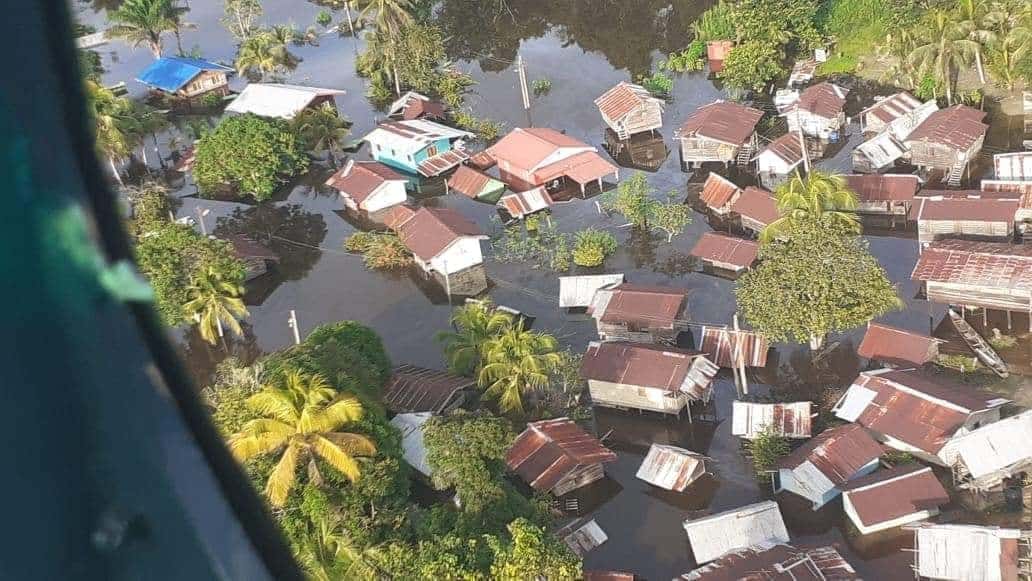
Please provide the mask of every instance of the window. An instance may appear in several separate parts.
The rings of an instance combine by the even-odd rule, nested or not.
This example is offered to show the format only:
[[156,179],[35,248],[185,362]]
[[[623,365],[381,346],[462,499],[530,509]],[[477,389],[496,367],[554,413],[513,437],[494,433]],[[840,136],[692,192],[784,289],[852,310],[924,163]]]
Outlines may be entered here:
[[437,155],[438,151],[436,144],[432,144],[427,147],[426,152],[427,152],[427,156],[430,157]]

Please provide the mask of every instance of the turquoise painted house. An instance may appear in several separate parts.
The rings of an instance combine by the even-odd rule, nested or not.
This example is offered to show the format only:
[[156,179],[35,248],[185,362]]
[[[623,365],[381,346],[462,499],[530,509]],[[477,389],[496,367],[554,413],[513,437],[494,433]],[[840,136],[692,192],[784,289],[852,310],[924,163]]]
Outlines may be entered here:
[[465,150],[463,140],[475,137],[472,133],[456,129],[430,121],[418,119],[403,121],[393,121],[382,123],[363,138],[371,147],[371,156],[377,161],[409,173],[429,177],[437,176],[457,166],[470,157]]

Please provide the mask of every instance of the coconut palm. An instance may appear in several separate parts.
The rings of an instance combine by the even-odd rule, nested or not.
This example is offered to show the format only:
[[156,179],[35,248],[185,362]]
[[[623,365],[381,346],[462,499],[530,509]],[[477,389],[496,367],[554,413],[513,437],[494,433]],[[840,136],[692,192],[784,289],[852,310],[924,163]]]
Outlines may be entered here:
[[553,336],[523,329],[522,324],[516,324],[497,336],[486,341],[483,348],[484,358],[478,377],[478,384],[485,389],[485,395],[498,401],[500,410],[505,413],[522,414],[524,410],[523,401],[524,394],[546,388],[551,374],[561,363],[561,355],[557,352],[558,344]]
[[175,5],[173,0],[125,0],[117,10],[109,13],[108,17],[112,24],[108,31],[109,36],[126,40],[134,47],[145,43],[157,59],[162,54],[162,36],[169,32],[179,35],[179,30],[187,25],[181,21],[182,17],[189,9]]
[[296,481],[296,470],[305,463],[310,481],[318,485],[323,479],[316,458],[323,460],[353,482],[361,476],[361,470],[356,457],[374,455],[377,447],[364,435],[338,431],[343,425],[360,420],[364,412],[361,403],[353,396],[340,396],[321,375],[290,371],[282,375],[280,384],[267,386],[247,400],[247,405],[262,417],[246,423],[240,432],[230,437],[229,446],[235,457],[242,462],[260,455],[275,454],[279,457],[267,480],[265,493],[274,507],[283,507]]
[[224,336],[223,325],[227,326],[234,334],[241,335],[242,331],[238,320],[249,315],[241,297],[244,291],[243,285],[225,279],[215,268],[210,267],[194,277],[188,290],[191,300],[183,305],[186,316],[196,320],[202,338],[210,344],[215,344]]
[[298,545],[297,558],[308,579],[315,581],[334,581],[340,579],[372,579],[376,577],[376,570],[370,563],[370,558],[377,553],[377,548],[361,548],[341,526],[338,518],[330,517],[315,523],[314,530],[309,533],[305,542]]
[[364,0],[364,5],[360,13],[360,18],[365,18],[372,12],[376,30],[391,39],[396,38],[402,28],[414,22],[411,13],[413,6],[411,0]]
[[331,161],[336,165],[337,156],[343,149],[346,139],[350,132],[350,123],[345,119],[328,103],[316,108],[303,110],[293,121],[295,131],[300,137],[309,151],[329,151]]
[[238,74],[245,75],[254,75],[262,79],[265,75],[291,69],[297,65],[297,59],[287,48],[288,39],[280,32],[269,30],[263,30],[256,33],[244,41],[241,45],[235,64]]
[[128,159],[142,132],[138,117],[134,113],[133,104],[126,98],[117,96],[111,91],[91,81],[86,81],[86,91],[88,110],[94,122],[95,136],[95,144],[99,155],[107,159],[117,182],[123,184],[118,166],[118,162]]
[[913,50],[908,57],[908,63],[923,73],[930,72],[944,84],[948,103],[952,105],[952,88],[956,70],[967,64],[978,49],[978,43],[969,39],[967,31],[956,22],[950,13],[943,11],[935,11],[930,16],[924,43]]
[[987,46],[995,40],[995,33],[983,25],[983,18],[986,13],[987,9],[985,0],[958,0],[959,21],[957,26],[966,34],[967,38],[975,42],[974,55],[977,70],[981,84],[986,82],[981,56],[983,51],[982,47]]
[[842,227],[848,230],[860,232],[860,224],[854,211],[857,206],[856,195],[846,187],[844,179],[840,176],[812,170],[805,178],[796,172],[791,179],[781,184],[775,192],[780,218],[765,227],[760,237],[761,242],[769,242],[785,232],[789,225],[804,222],[819,223]]
[[444,351],[451,370],[455,373],[467,375],[475,372],[484,358],[484,349],[488,340],[511,327],[513,323],[511,316],[494,308],[489,301],[470,302],[454,310],[450,320],[455,332],[438,332],[437,339],[444,343]]
[[995,2],[990,7],[983,20],[991,34],[988,52],[989,59],[988,66],[993,74],[1007,90],[1013,89],[1018,79],[1018,66],[1032,56],[1032,6],[1022,6],[1007,2]]

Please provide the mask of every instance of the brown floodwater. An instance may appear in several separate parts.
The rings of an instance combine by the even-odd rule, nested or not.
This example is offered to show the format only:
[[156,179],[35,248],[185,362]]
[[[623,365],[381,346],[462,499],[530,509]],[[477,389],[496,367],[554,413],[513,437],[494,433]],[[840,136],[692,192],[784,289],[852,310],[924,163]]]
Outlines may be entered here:
[[[330,171],[316,168],[263,205],[199,199],[189,179],[176,184],[181,218],[206,210],[205,225],[217,234],[246,233],[270,245],[282,259],[275,271],[249,284],[247,332],[224,349],[207,347],[194,332],[179,332],[185,360],[200,385],[208,381],[217,362],[232,354],[249,360],[292,343],[288,314],[295,309],[303,334],[322,323],[352,318],[379,332],[394,362],[442,367],[442,353],[433,335],[447,326],[451,308],[443,290],[414,272],[384,273],[366,271],[360,258],[342,251],[343,240],[365,223],[343,214],[339,197],[321,185]],[[527,63],[528,79],[550,78],[551,92],[532,98],[532,124],[557,128],[601,148],[606,136],[593,100],[617,82],[645,73],[662,55],[688,44],[690,24],[709,2],[639,0],[620,2],[553,0],[498,2],[465,0],[439,3],[435,16],[446,32],[449,57],[478,82],[467,101],[477,115],[498,120],[510,128],[526,124],[512,62],[519,53]],[[620,457],[609,467],[607,480],[581,493],[580,512],[595,517],[610,539],[585,557],[585,569],[630,570],[648,579],[668,579],[694,567],[682,520],[733,508],[771,495],[757,485],[727,421],[735,391],[730,376],[722,374],[716,384],[715,420],[697,421],[596,410],[594,425]],[[577,200],[555,207],[552,218],[564,232],[594,226],[612,231],[622,243],[603,271],[624,273],[631,282],[690,288],[690,317],[697,322],[728,323],[735,310],[733,281],[704,274],[688,252],[701,234],[713,228],[702,213],[669,245],[664,237],[631,233],[617,217],[599,216],[592,201]],[[849,539],[838,501],[817,513],[791,499],[779,499],[794,542],[805,545],[835,543],[866,579],[911,579],[908,534]],[[833,349],[815,364],[800,346],[776,345],[767,368],[752,372],[753,390],[815,399],[825,388],[846,386],[868,363],[854,353],[863,329],[831,337]],[[566,347],[580,352],[597,335],[589,319],[565,316],[557,307],[557,273],[494,261],[486,251],[490,299],[537,317],[533,327],[554,333]],[[352,136],[362,136],[383,116],[364,99],[366,84],[353,71],[363,41],[328,33],[318,45],[292,48],[302,60],[285,81],[344,89],[336,105],[353,123]],[[655,169],[664,149],[658,142],[648,149],[657,155],[644,161],[621,156],[617,161],[627,167],[647,167],[650,184],[662,195],[671,191],[690,201],[704,177],[681,172],[672,130],[696,107],[725,96],[720,86],[700,72],[677,76],[661,134],[670,155]],[[918,290],[909,277],[919,252],[912,232],[871,226],[867,239],[905,301],[905,308],[882,317],[886,323],[926,333],[942,320],[943,308],[914,298]],[[685,446],[711,457],[711,475],[681,494],[656,490],[633,476],[652,441]],[[196,47],[206,58],[230,62],[236,52],[233,40],[219,24],[222,2],[193,0],[188,18],[198,28],[182,32],[184,48]],[[152,60],[149,51],[116,42],[100,47],[108,84],[126,81],[133,96],[143,95],[143,87],[132,79]],[[297,0],[264,0],[264,23],[309,26],[322,8]],[[497,229],[495,208],[457,195],[425,202],[457,209],[487,229]],[[1013,150],[1021,121],[994,115],[987,146]],[[851,150],[861,139],[853,123],[843,144],[814,165],[823,169],[849,171]],[[72,4],[85,24],[103,25],[104,9],[118,0]],[[857,111],[871,95],[889,93],[889,88],[861,85],[851,93],[850,110]],[[1027,341],[1007,355],[1026,364],[1032,354]],[[1028,387],[1026,377],[1008,383],[1016,393]],[[172,131],[160,135],[161,149],[167,153]],[[234,78],[233,88],[241,89],[246,81]],[[741,183],[753,183],[751,176],[739,176]],[[967,514],[967,523],[984,518]]]

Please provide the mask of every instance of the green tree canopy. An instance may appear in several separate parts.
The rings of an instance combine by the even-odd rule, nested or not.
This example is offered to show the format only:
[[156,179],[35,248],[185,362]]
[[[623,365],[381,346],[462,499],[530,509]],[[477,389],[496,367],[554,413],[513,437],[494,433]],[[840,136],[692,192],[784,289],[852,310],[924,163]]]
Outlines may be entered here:
[[819,347],[829,332],[848,330],[865,324],[872,319],[901,306],[901,302],[882,268],[868,250],[862,238],[834,226],[806,223],[788,225],[783,236],[760,248],[760,265],[739,278],[736,292],[739,310],[750,324],[774,341],[791,340],[800,342],[809,340],[812,347]]
[[108,13],[108,17],[112,24],[106,31],[111,37],[124,39],[134,47],[145,43],[157,59],[162,53],[162,35],[171,32],[177,34],[182,25],[181,18],[190,8],[177,6],[172,0],[125,0],[117,9]]
[[308,160],[299,139],[284,121],[259,117],[251,114],[224,118],[215,129],[201,138],[196,147],[196,159],[193,170],[194,177],[202,193],[208,194],[227,189],[251,196],[260,201],[268,199],[280,185],[292,177],[308,169]]
[[557,351],[559,342],[551,335],[527,330],[517,323],[498,335],[487,340],[483,347],[483,362],[477,378],[479,385],[485,389],[485,396],[498,402],[499,409],[505,413],[522,414],[524,410],[523,397],[531,393],[549,388],[551,374],[561,362],[561,357]]
[[451,415],[431,418],[423,425],[423,436],[434,487],[440,490],[454,488],[461,502],[463,510],[476,513],[505,496],[506,491],[503,486],[504,462],[505,455],[515,436],[506,420],[486,413],[473,414],[464,412],[458,412]]
[[767,42],[750,40],[737,45],[728,53],[724,62],[724,67],[717,75],[725,84],[728,88],[737,91],[762,91],[767,84],[784,73],[776,47]]
[[524,581],[528,579],[544,579],[555,581],[580,579],[582,575],[582,567],[578,558],[563,544],[554,540],[547,532],[523,519],[517,519],[508,526],[512,541],[504,545],[494,541],[495,560],[491,567],[491,578],[501,581]]
[[804,177],[797,172],[788,180],[780,184],[775,192],[780,218],[766,227],[761,235],[761,240],[767,242],[781,235],[790,224],[824,224],[858,234],[862,229],[855,211],[858,204],[856,194],[849,189],[841,176],[814,170]]
[[488,300],[468,303],[453,310],[450,321],[455,331],[437,333],[437,339],[443,343],[450,370],[454,373],[468,375],[478,372],[484,357],[484,350],[487,340],[499,334],[512,326],[513,321],[511,316],[496,309]]

